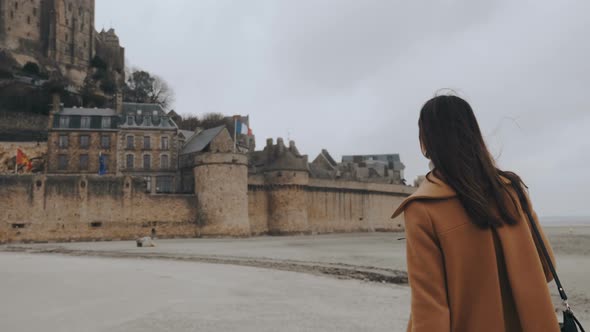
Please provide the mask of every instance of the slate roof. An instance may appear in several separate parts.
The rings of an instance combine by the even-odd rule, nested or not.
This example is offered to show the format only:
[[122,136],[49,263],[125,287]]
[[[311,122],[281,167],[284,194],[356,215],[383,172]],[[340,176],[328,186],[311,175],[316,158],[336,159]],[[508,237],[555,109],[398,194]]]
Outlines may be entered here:
[[194,131],[184,130],[179,130],[180,133],[184,136],[187,141],[196,133]]
[[226,126],[219,126],[217,127],[208,129],[203,131],[196,135],[193,135],[185,144],[180,153],[181,154],[188,154],[202,151]]
[[390,161],[397,162],[401,161],[400,156],[399,154],[372,154],[370,155],[348,155],[342,156],[342,162],[352,162],[356,159],[360,159],[363,161],[370,159],[385,161]]
[[63,115],[71,115],[92,116],[117,116],[116,111],[112,109],[108,108],[78,108],[64,108],[56,114]]
[[[132,103],[126,102],[123,103],[122,118],[123,116],[120,127],[123,128],[137,127],[142,128],[164,128],[168,129],[177,128],[176,124],[166,113],[159,104],[147,103]],[[128,118],[132,116],[132,121],[130,124]],[[156,112],[157,116],[154,116],[154,112]]]
[[159,116],[166,115],[166,114],[162,108],[159,104],[147,103],[138,103],[125,102],[123,105],[123,114],[132,113],[136,114],[137,110],[141,110],[144,115],[152,115],[153,111],[157,111]]

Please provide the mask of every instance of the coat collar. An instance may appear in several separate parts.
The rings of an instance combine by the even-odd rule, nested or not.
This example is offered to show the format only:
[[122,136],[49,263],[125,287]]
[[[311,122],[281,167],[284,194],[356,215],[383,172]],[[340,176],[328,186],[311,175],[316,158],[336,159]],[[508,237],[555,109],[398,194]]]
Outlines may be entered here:
[[[432,200],[453,198],[457,196],[456,191],[441,179],[435,176],[433,172],[429,172],[416,191],[405,199],[394,212],[391,218],[395,218],[401,214],[409,203],[415,200]],[[507,178],[500,176],[500,178],[505,184],[509,184],[512,182]]]
[[437,177],[431,172],[429,172],[416,191],[405,199],[395,211],[391,218],[395,218],[401,214],[409,203],[415,200],[445,199],[454,197],[458,194],[447,184],[443,181]]

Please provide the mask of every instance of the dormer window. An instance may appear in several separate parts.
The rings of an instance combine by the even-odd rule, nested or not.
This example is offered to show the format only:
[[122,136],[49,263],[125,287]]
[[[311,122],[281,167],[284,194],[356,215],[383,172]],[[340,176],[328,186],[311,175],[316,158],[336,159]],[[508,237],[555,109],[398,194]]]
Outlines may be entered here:
[[81,128],[90,128],[90,117],[86,116],[82,116],[81,119]]
[[103,128],[107,129],[111,127],[111,118],[109,117],[103,117],[102,120],[102,128]]
[[69,128],[69,117],[67,116],[63,116],[62,114],[59,119],[59,127],[62,128]]

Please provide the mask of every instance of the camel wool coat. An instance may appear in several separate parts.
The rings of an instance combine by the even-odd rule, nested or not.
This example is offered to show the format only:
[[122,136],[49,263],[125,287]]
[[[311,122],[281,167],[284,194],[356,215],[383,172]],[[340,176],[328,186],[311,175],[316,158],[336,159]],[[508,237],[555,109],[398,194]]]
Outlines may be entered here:
[[[493,229],[482,229],[472,223],[453,189],[430,172],[418,189],[401,204],[392,217],[396,217],[404,211],[406,232],[408,277],[411,290],[411,314],[408,326],[408,332],[558,332],[558,322],[547,284],[552,278],[535,240],[527,218],[519,204],[520,221],[515,225],[506,225]],[[554,262],[553,251],[539,226],[546,246]],[[533,212],[534,220],[538,225],[537,215]],[[502,179],[509,185],[509,179]],[[510,188],[511,195],[517,196]]]

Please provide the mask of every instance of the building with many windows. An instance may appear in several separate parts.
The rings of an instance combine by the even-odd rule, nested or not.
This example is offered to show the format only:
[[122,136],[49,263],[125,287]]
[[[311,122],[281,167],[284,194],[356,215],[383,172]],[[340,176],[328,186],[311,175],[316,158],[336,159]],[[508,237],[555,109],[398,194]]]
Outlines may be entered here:
[[50,115],[50,128],[48,132],[47,172],[52,173],[65,173],[96,174],[99,170],[101,159],[104,165],[103,169],[108,174],[114,174],[117,169],[116,165],[117,151],[116,144],[118,129],[117,129],[119,118],[116,112],[111,109],[64,108]]
[[166,193],[175,192],[179,183],[175,180],[178,167],[178,156],[181,145],[179,141],[179,129],[174,122],[158,104],[128,103],[123,103],[122,107],[121,120],[119,127],[118,150],[118,157],[120,161],[117,170],[118,174],[143,177],[146,181],[146,191],[158,193]]

